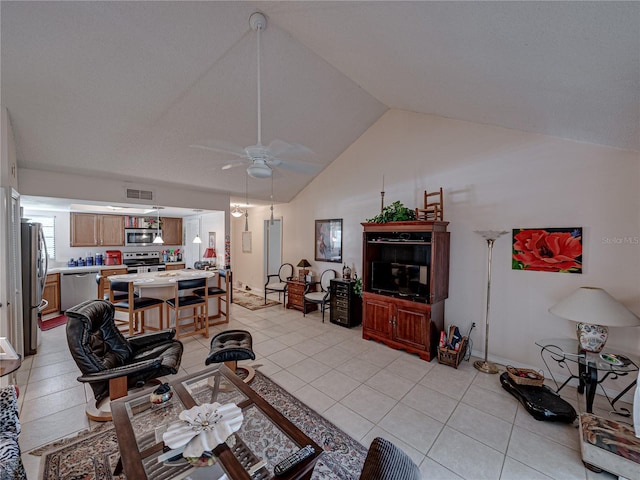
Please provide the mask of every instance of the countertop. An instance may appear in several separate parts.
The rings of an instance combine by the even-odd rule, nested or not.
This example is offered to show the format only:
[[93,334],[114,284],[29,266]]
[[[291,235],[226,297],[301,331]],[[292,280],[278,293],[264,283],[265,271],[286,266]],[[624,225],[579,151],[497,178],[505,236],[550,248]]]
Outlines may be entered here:
[[[126,265],[121,264],[119,265],[98,265],[78,267],[69,267],[65,266],[57,267],[50,267],[47,272],[48,274],[61,273],[76,273],[97,272],[102,270],[115,269],[127,268]],[[167,262],[163,265],[185,265],[185,261],[181,262]]]
[[174,270],[162,272],[154,272],[136,273],[110,276],[110,280],[120,281],[133,282],[135,286],[142,287],[159,287],[174,286],[177,281],[207,277],[212,278],[216,275],[215,271],[211,271],[188,269],[182,270]]

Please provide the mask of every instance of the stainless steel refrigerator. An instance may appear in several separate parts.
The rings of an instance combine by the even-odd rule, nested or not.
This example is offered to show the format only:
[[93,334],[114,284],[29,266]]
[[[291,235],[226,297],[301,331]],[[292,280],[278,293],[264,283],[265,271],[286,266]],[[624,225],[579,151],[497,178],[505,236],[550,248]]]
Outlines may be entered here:
[[42,296],[45,287],[48,264],[48,258],[42,224],[23,219],[21,223],[21,247],[22,269],[22,295],[24,338],[24,355],[34,355],[37,351],[39,331],[38,322],[41,311],[46,308],[47,302]]

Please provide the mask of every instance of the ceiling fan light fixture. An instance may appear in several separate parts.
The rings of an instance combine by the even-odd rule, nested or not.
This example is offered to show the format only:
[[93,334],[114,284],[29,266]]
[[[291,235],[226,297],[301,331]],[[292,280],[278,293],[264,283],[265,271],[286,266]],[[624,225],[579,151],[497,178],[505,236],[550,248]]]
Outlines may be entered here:
[[259,179],[263,179],[271,177],[273,171],[266,164],[255,163],[247,168],[247,174],[253,178]]
[[238,218],[242,216],[243,214],[242,210],[240,209],[238,204],[236,204],[231,212],[231,215],[236,218]]

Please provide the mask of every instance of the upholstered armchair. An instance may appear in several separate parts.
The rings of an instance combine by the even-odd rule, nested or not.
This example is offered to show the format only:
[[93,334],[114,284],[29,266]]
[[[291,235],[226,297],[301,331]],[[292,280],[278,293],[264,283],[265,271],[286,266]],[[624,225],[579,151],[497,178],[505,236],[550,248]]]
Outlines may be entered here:
[[376,437],[372,442],[369,448],[359,480],[421,480],[421,473],[418,467],[408,455],[402,450],[389,441],[380,437]]
[[182,342],[174,339],[176,329],[170,329],[139,335],[126,339],[117,328],[114,319],[115,310],[111,303],[103,300],[89,300],[73,307],[65,312],[68,319],[66,327],[67,340],[70,351],[82,375],[78,378],[78,382],[89,383],[94,393],[95,405],[87,404],[87,414],[92,420],[107,421],[111,419],[110,410],[101,408],[101,404],[107,397],[112,400],[125,396],[129,389],[143,386],[147,381],[178,372],[183,350]]

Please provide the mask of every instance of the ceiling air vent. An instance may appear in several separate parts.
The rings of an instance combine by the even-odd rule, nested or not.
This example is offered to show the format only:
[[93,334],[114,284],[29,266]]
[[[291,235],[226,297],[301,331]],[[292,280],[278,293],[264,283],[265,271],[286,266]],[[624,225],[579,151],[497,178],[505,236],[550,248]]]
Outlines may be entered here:
[[128,199],[149,200],[153,200],[153,192],[149,190],[143,190],[126,188],[126,198]]

